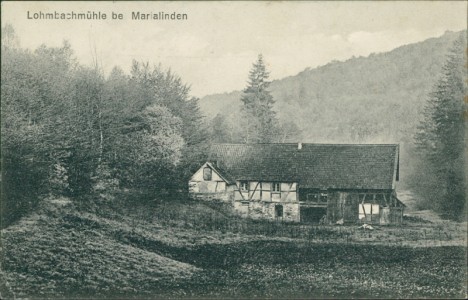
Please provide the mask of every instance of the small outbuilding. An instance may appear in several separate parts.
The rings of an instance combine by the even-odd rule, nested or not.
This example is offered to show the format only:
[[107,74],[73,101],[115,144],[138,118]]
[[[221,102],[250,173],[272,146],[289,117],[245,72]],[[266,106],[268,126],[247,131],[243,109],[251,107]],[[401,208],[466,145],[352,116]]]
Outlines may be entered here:
[[299,144],[284,143],[280,144],[215,144],[210,148],[209,159],[193,175],[189,181],[189,192],[192,198],[211,201],[223,201],[231,204],[242,216],[274,220],[310,223],[326,222],[333,223],[400,224],[402,220],[404,205],[397,197],[395,190],[396,183],[399,179],[399,146],[392,144]]

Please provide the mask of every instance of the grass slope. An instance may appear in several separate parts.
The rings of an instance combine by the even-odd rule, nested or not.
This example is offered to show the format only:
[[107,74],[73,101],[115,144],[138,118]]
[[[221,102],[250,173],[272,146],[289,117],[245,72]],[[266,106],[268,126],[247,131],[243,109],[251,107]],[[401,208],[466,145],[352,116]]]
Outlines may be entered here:
[[[452,246],[454,238],[448,239],[446,235],[409,234],[423,229],[428,232],[432,225],[415,223],[403,228],[381,228],[371,233],[345,227],[326,226],[321,229],[314,229],[315,235],[301,235],[302,226],[240,221],[226,209],[195,202],[177,201],[155,203],[151,208],[128,209],[125,214],[108,209],[83,209],[66,199],[46,201],[38,211],[20,222],[2,231],[2,282],[0,290],[2,298],[46,298],[83,297],[88,298],[183,297],[259,297],[264,298],[357,297],[402,298],[429,297],[449,298],[466,296],[466,246]],[[409,242],[420,239],[433,240],[441,238],[437,243]],[[265,225],[269,225],[277,231],[261,234]],[[390,239],[396,232],[400,232],[400,240]],[[390,238],[388,243],[381,243],[384,238]],[[439,247],[426,246],[435,244]]]
[[[198,269],[194,266],[167,258],[156,253],[147,251],[118,241],[110,229],[110,224],[101,223],[88,218],[77,212],[65,209],[54,210],[44,210],[41,215],[36,214],[2,232],[3,252],[3,259],[2,268],[9,283],[10,291],[17,297],[51,297],[74,296],[98,296],[110,293],[117,295],[137,293],[139,291],[152,290],[162,284],[189,276]],[[126,228],[120,228],[123,232]]]

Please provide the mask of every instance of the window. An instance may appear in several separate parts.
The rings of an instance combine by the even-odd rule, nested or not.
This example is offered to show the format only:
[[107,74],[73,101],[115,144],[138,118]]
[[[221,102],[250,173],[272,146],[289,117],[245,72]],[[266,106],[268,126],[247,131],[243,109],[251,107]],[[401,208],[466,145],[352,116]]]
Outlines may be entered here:
[[328,198],[328,194],[326,192],[322,192],[320,195],[320,202],[325,203],[327,203]]
[[311,191],[311,192],[306,194],[306,198],[305,200],[312,203],[317,203],[326,204],[328,199],[328,195],[327,191]]
[[203,180],[206,181],[211,181],[212,179],[212,172],[211,168],[207,167],[206,166],[203,170]]
[[314,202],[318,202],[319,200],[319,194],[317,193],[311,193],[307,194],[307,201]]
[[276,217],[283,217],[283,206],[281,205],[276,205],[275,208],[275,213]]
[[241,181],[240,183],[240,187],[241,191],[248,191],[248,182],[246,181]]
[[276,192],[279,193],[280,191],[280,183],[272,183],[272,192]]

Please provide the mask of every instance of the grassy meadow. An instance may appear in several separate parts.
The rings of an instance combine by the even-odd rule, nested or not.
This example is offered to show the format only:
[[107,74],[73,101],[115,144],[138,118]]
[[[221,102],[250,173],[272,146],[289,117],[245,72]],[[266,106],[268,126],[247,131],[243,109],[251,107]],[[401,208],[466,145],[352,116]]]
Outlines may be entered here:
[[420,216],[406,217],[403,227],[377,227],[372,231],[353,226],[295,225],[240,219],[228,208],[221,205],[180,200],[154,201],[128,206],[104,199],[97,205],[85,200],[76,203],[64,198],[45,200],[37,211],[2,231],[2,268],[0,292],[3,299],[26,298],[116,298],[218,298],[222,297],[275,298],[362,298],[464,298],[466,294],[466,224],[426,221]]

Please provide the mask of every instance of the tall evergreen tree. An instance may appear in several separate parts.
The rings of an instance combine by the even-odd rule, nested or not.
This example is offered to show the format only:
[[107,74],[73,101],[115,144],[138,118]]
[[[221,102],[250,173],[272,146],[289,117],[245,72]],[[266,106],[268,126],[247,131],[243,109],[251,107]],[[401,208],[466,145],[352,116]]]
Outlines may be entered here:
[[462,216],[465,203],[466,191],[465,162],[466,146],[464,142],[466,121],[464,115],[467,104],[463,102],[467,90],[466,81],[467,75],[465,51],[466,47],[466,39],[463,34],[455,43],[449,54],[440,79],[436,84],[424,111],[424,118],[415,137],[421,162],[419,174],[422,187],[420,193],[429,200],[433,208],[452,218],[458,218]]
[[275,102],[268,89],[270,82],[268,81],[269,73],[266,69],[261,53],[254,64],[249,74],[248,85],[244,90],[241,99],[243,103],[243,112],[242,110],[244,121],[243,131],[241,134],[246,143],[265,142],[271,142],[276,140],[277,126],[276,114],[273,108]]

